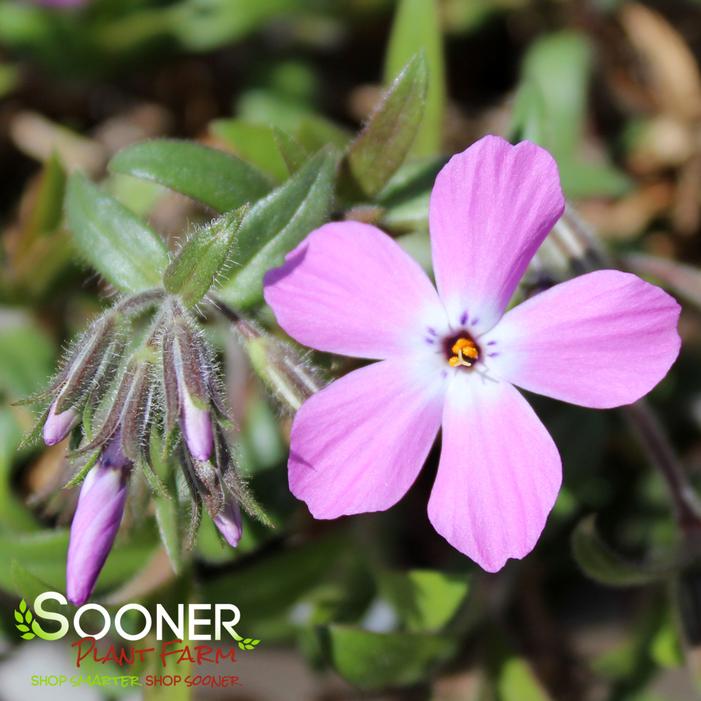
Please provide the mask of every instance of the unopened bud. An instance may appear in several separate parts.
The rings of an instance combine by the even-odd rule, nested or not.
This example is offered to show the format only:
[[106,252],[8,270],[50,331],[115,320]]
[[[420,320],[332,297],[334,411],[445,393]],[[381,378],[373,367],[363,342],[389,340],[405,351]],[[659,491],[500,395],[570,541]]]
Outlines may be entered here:
[[56,412],[57,399],[53,401],[50,408],[42,430],[43,440],[47,446],[51,446],[60,442],[68,435],[79,420],[79,414],[75,409],[71,408],[59,413]]
[[221,511],[213,519],[213,521],[219,531],[229,545],[236,548],[241,538],[243,529],[241,513],[237,503],[232,501],[227,503]]
[[67,597],[75,606],[80,606],[89,598],[117,535],[124,511],[127,495],[127,481],[131,463],[122,452],[120,431],[115,435],[102,452],[99,463],[89,472],[83,483],[71,528],[67,562]]
[[211,457],[213,446],[212,424],[209,411],[196,406],[186,387],[181,385],[181,424],[188,450],[195,459],[205,461]]
[[302,403],[313,394],[323,388],[324,384],[315,368],[291,345],[268,334],[250,322],[244,320],[240,320],[235,323],[234,327],[246,350],[254,370],[268,388],[283,405],[293,412],[298,410]]

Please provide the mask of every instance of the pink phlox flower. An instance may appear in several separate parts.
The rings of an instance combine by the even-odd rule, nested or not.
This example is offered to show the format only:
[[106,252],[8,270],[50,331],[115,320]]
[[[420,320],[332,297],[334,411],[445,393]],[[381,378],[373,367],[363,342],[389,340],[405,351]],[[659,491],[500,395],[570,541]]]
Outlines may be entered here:
[[344,376],[310,398],[296,414],[291,433],[289,481],[292,494],[305,501],[316,519],[388,509],[401,499],[415,480],[441,427],[442,443],[439,465],[427,508],[431,524],[449,543],[491,573],[501,569],[508,558],[523,558],[536,544],[561,486],[561,459],[551,437],[517,387],[585,407],[606,408],[632,403],[650,391],[666,374],[679,353],[678,303],[662,290],[633,275],[611,269],[593,272],[557,285],[505,311],[533,255],[563,212],[564,201],[555,160],[543,149],[528,141],[513,146],[499,137],[487,136],[450,160],[437,176],[430,200],[430,234],[437,291],[421,268],[395,241],[373,226],[351,221],[330,223],[312,232],[265,280],[265,297],[282,328],[299,343],[328,352],[378,361]]

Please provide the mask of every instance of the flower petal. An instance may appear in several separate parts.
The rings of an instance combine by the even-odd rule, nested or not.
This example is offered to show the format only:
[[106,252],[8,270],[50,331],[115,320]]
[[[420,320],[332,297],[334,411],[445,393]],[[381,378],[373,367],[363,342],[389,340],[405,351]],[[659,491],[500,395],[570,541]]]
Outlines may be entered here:
[[67,562],[66,584],[68,600],[76,606],[81,605],[89,598],[114,542],[123,516],[127,495],[126,481],[120,470],[108,468],[99,465],[91,469],[83,484],[71,528]]
[[346,221],[328,224],[314,231],[287,257],[284,265],[267,273],[265,277],[265,299],[275,312],[278,322],[287,333],[302,344],[324,351],[365,358],[384,358],[399,353],[405,354],[412,345],[421,345],[426,325],[445,319],[443,308],[433,286],[419,265],[389,237],[375,227],[357,222]]
[[433,264],[439,292],[446,306],[451,323],[456,326],[471,325],[477,334],[489,330],[502,314],[533,255],[562,213],[565,206],[556,163],[547,151],[530,142],[523,142],[514,147],[500,137],[486,136],[461,153],[453,156],[437,176],[430,200],[430,223]]
[[410,360],[406,361],[391,360],[378,362],[354,371],[338,380],[306,401],[297,414],[292,427],[289,466],[290,489],[296,497],[306,502],[315,518],[335,518],[342,515],[385,510],[399,501],[413,483],[423,464],[440,426],[444,384],[439,373],[431,378]]
[[561,462],[557,449],[547,431],[526,401],[515,388],[507,383],[483,379],[476,375],[463,373],[455,378],[448,389],[443,418],[443,443],[438,472],[429,502],[429,517],[434,527],[449,543],[491,573],[501,569],[508,558],[522,558],[532,550],[542,531],[561,485]]
[[676,328],[681,307],[669,294],[633,275],[614,270],[603,270],[584,275],[553,287],[509,311],[494,329],[483,338],[484,347],[494,356],[487,359],[488,366],[500,377],[527,390],[576,404],[596,408],[609,408],[634,402],[652,389],[666,374],[678,355],[681,342]]

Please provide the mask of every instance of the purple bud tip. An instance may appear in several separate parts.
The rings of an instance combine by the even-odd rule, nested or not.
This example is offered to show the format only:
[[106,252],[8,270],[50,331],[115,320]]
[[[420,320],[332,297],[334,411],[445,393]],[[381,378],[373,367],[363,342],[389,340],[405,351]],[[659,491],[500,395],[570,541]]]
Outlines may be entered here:
[[82,485],[76,510],[71,527],[67,563],[67,597],[72,604],[80,606],[90,597],[96,581],[115,540],[123,516],[127,495],[127,477],[131,463],[122,453],[119,432],[104,449],[99,462],[88,474]]
[[212,519],[214,523],[226,541],[233,547],[237,546],[241,538],[243,529],[240,509],[234,501],[226,504],[220,513]]
[[63,440],[70,432],[79,420],[79,415],[72,407],[60,413],[56,413],[55,409],[58,400],[54,400],[51,406],[42,431],[44,441],[47,446],[51,446],[56,444]]
[[186,443],[189,451],[194,458],[201,461],[209,460],[213,450],[213,438],[211,418],[209,412],[196,406],[188,392],[184,390],[182,406],[182,427]]

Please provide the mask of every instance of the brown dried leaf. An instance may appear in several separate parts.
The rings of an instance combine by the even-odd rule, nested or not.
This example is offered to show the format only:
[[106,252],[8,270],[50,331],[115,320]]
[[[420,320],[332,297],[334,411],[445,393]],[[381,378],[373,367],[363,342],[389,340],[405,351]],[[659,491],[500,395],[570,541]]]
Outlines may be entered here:
[[641,4],[631,2],[623,5],[620,12],[620,19],[631,43],[637,51],[654,97],[661,110],[678,116],[683,119],[695,119],[701,116],[701,77],[695,58],[681,35],[663,16]]

